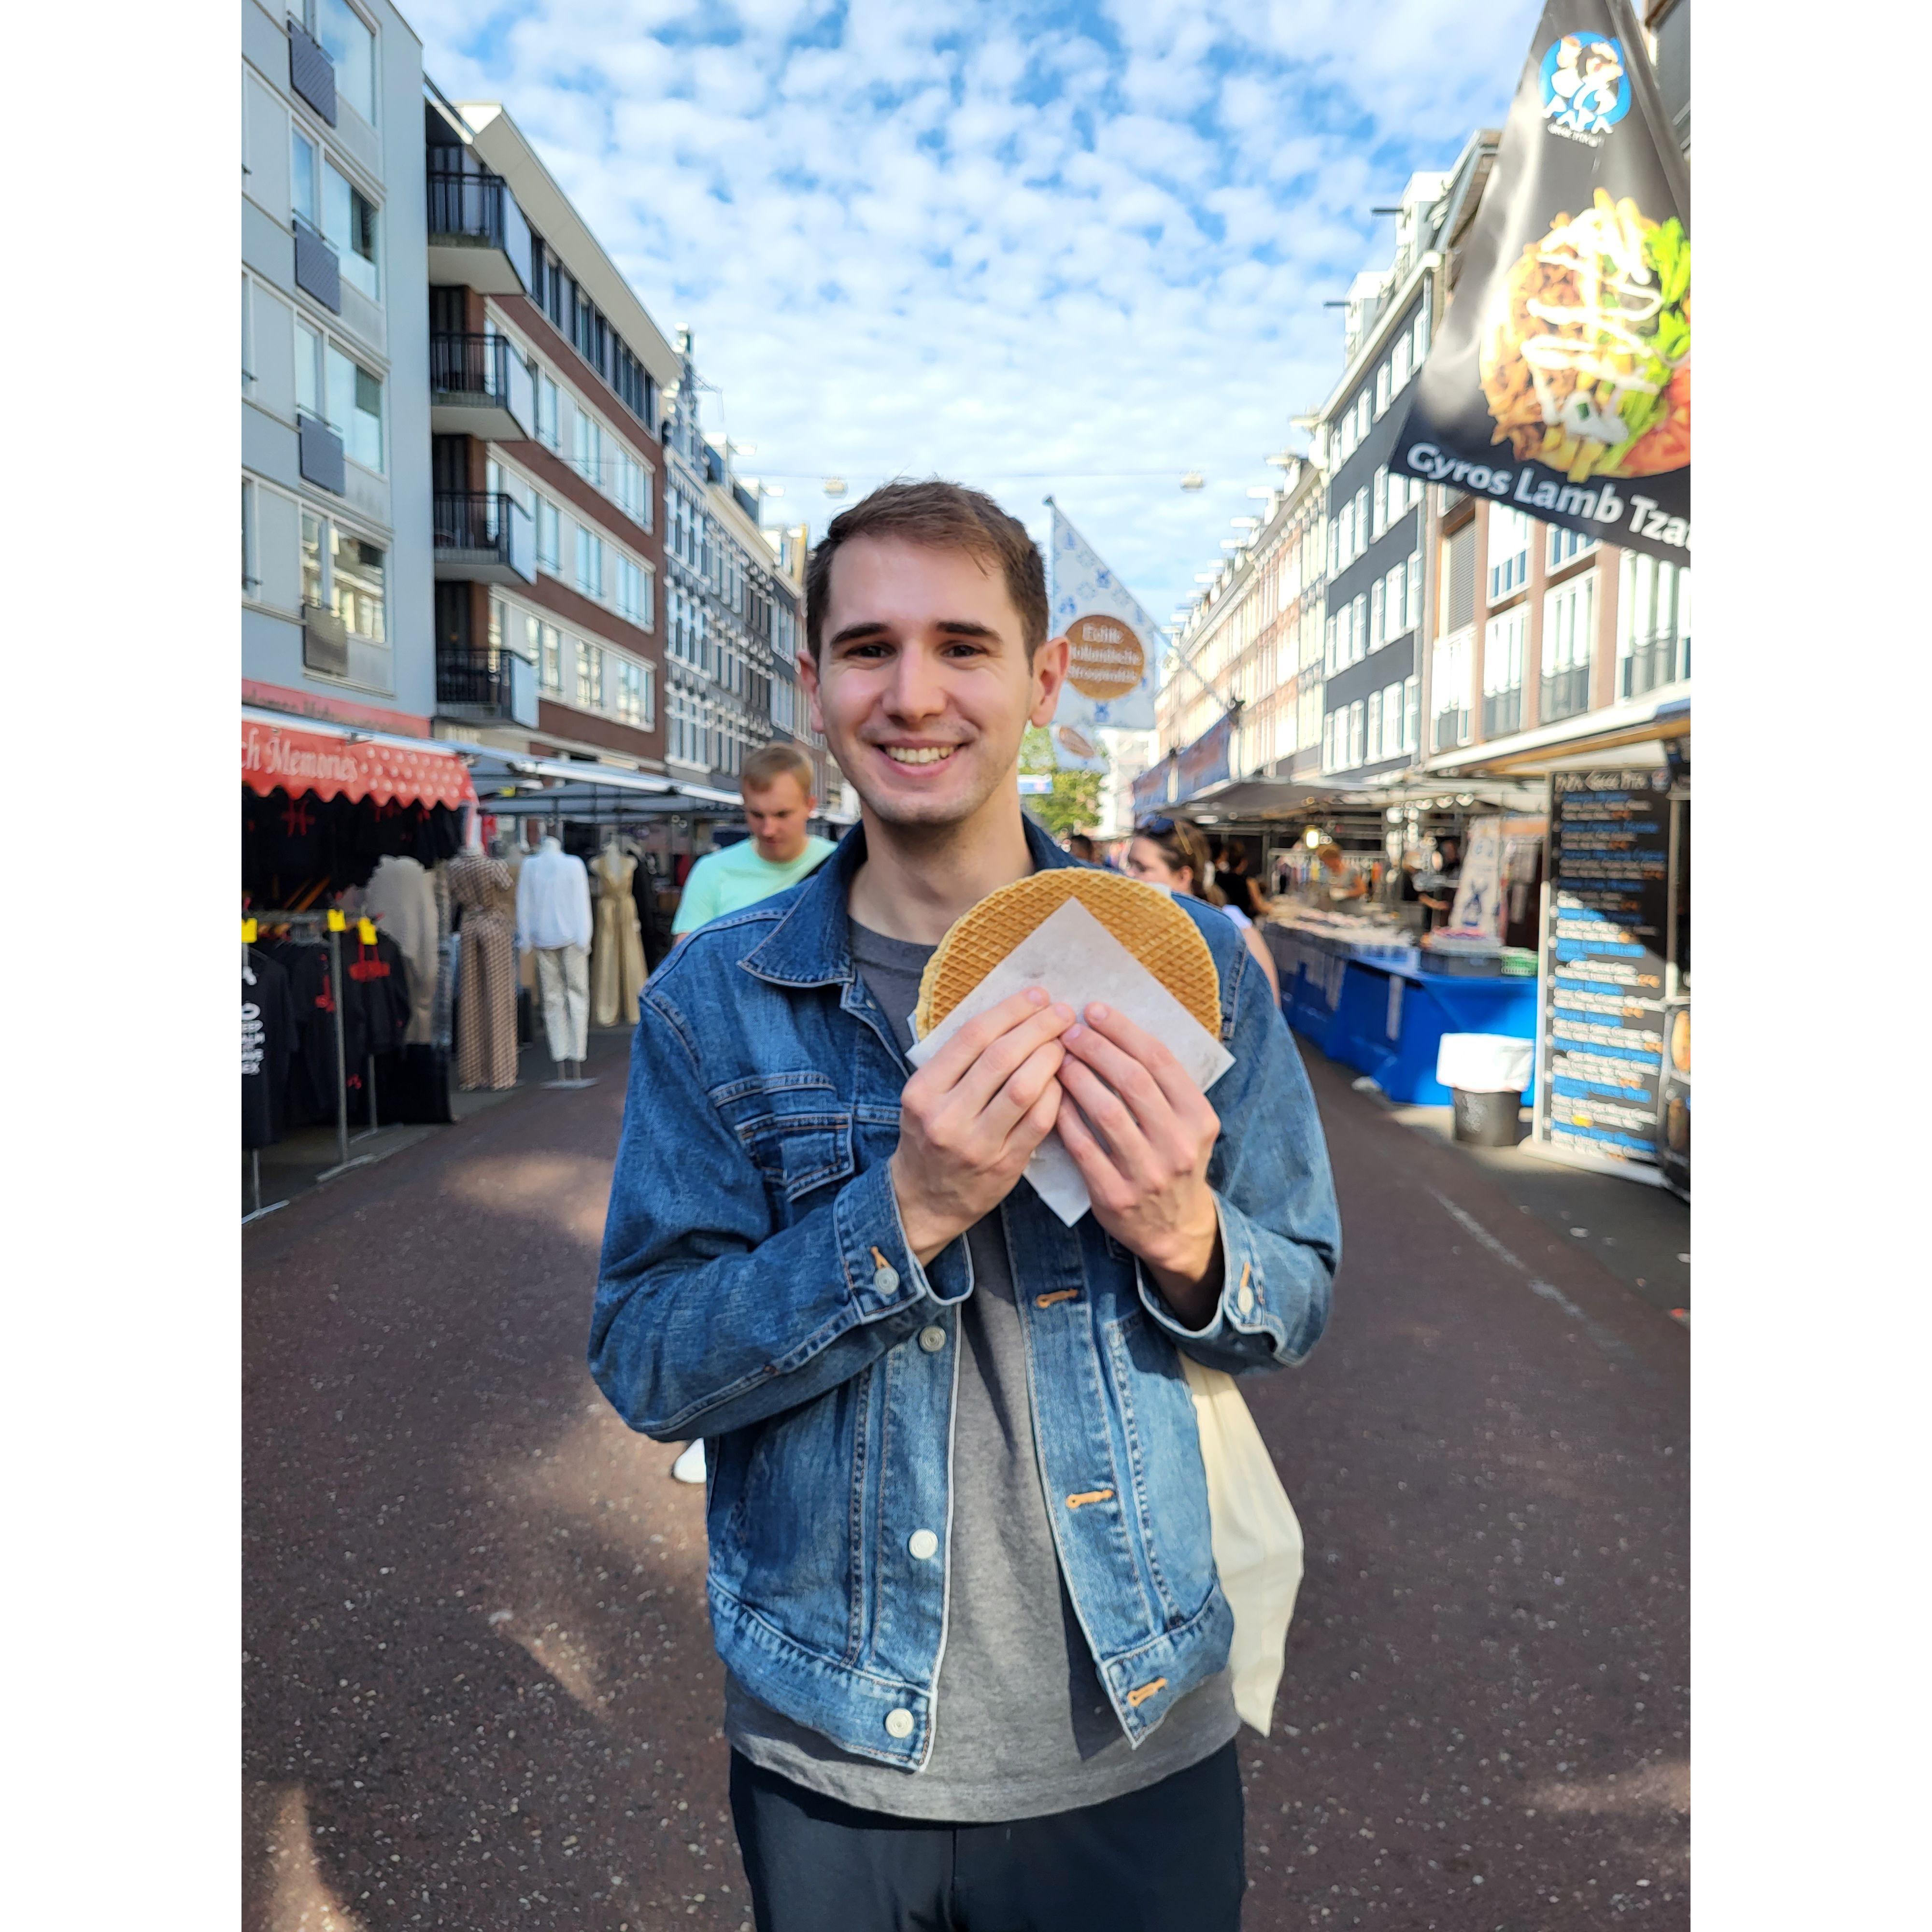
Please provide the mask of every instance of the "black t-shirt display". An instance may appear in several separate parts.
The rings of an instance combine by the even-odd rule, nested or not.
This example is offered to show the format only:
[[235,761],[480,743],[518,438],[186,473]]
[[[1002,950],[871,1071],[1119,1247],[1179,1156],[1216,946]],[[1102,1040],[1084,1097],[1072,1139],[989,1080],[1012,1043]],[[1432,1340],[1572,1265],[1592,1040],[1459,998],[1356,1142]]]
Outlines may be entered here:
[[244,1150],[270,1145],[280,1138],[284,1121],[284,1089],[297,1045],[296,1014],[286,973],[268,955],[251,948],[246,952],[242,986],[242,1145]]

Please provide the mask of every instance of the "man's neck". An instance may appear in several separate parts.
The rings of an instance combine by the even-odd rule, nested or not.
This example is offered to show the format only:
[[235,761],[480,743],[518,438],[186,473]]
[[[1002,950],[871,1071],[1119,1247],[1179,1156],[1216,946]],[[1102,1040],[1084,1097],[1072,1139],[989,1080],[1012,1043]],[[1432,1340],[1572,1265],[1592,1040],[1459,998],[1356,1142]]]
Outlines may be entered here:
[[862,808],[867,855],[848,888],[848,911],[860,925],[888,937],[917,944],[935,946],[957,918],[993,891],[1030,874],[1034,868],[1017,794],[1000,790],[974,818],[959,824],[940,827],[904,827],[882,824],[869,809]]

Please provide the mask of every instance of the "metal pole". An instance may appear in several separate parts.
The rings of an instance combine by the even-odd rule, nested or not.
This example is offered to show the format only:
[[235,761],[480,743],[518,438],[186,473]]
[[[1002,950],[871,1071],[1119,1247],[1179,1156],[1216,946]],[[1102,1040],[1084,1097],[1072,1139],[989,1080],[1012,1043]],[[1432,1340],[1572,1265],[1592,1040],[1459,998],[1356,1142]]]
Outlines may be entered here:
[[369,1130],[373,1133],[379,1130],[376,1081],[376,1056],[372,1053],[368,1058],[368,1076],[369,1084]]
[[332,992],[334,1006],[334,1034],[338,1094],[338,1165],[346,1166],[349,1160],[349,1138],[346,1096],[346,1043],[344,1010],[345,997],[341,968],[340,933],[331,928],[328,933]]

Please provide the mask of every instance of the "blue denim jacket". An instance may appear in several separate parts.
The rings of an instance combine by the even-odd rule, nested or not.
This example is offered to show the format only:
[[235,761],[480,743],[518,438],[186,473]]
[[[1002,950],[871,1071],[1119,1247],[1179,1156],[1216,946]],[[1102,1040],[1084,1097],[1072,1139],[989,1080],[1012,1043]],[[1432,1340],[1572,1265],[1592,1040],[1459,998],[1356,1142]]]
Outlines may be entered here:
[[[974,1285],[963,1237],[922,1267],[908,1249],[889,1173],[908,1070],[884,1013],[856,974],[848,940],[847,889],[865,849],[856,829],[812,878],[692,935],[650,981],[642,999],[594,1309],[589,1360],[598,1384],[630,1426],[658,1439],[707,1438],[710,1606],[719,1654],[758,1699],[853,1754],[915,1772],[927,1761],[946,1618],[952,1430],[961,1304]],[[1181,899],[1205,937],[1222,978],[1222,1036],[1235,1062],[1210,1094],[1222,1124],[1208,1173],[1221,1218],[1226,1285],[1209,1323],[1184,1328],[1132,1256],[1088,1216],[1069,1229],[1022,1183],[1001,1206],[1029,1364],[1036,1449],[1063,1574],[1100,1676],[1126,1737],[1138,1744],[1180,1696],[1225,1667],[1233,1621],[1216,1580],[1195,1410],[1176,1351],[1237,1373],[1302,1360],[1324,1328],[1340,1233],[1324,1142],[1300,1058],[1236,928],[1212,907]],[[1029,823],[1036,866],[1074,863]],[[942,1532],[935,1554],[912,1554],[915,1532]]]

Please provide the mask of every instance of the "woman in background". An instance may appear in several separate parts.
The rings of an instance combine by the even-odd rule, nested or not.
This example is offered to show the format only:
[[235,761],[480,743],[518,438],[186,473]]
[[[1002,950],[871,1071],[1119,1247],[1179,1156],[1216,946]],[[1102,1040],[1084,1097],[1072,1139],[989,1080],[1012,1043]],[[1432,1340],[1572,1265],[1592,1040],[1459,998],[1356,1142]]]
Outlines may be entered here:
[[1278,976],[1273,958],[1250,917],[1238,908],[1229,906],[1212,882],[1208,850],[1202,834],[1191,823],[1157,815],[1142,820],[1129,847],[1124,870],[1130,875],[1214,904],[1240,928],[1244,943],[1265,976],[1277,1007],[1280,998]]

